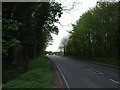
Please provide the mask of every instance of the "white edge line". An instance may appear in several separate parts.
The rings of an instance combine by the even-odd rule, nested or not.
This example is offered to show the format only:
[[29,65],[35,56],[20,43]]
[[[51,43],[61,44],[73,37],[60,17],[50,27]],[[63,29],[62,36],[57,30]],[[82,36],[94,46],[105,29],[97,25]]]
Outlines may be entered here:
[[120,83],[112,79],[109,79],[115,83],[120,84]]
[[56,63],[56,65],[62,76],[66,84],[67,88],[70,88],[68,84],[68,83],[65,78],[58,65]]

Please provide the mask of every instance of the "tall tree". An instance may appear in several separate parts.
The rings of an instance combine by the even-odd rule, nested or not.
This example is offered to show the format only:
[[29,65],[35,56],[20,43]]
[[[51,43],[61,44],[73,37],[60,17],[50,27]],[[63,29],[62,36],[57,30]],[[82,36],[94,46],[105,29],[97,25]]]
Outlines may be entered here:
[[[111,3],[107,2],[100,2],[100,3],[96,5],[97,6],[84,13],[76,23],[77,24],[73,25],[73,30],[70,34],[69,40],[67,46],[67,53],[72,55],[86,57],[118,57],[118,48],[120,48],[116,46],[116,42],[120,42],[119,41],[116,36],[116,33],[120,33],[119,32],[118,27],[118,2]],[[118,34],[117,35],[119,36]]]
[[[3,20],[3,61],[4,65],[3,66],[4,70],[3,71],[4,77],[3,81],[6,82],[9,77],[7,77],[6,72],[7,70],[13,72],[11,73],[15,73],[18,66],[24,67],[23,72],[26,72],[28,67],[28,61],[33,58],[37,57],[41,54],[43,54],[46,47],[50,40],[52,40],[51,33],[57,34],[58,33],[58,29],[57,26],[54,25],[55,22],[57,22],[62,13],[62,9],[61,4],[60,4],[56,2],[28,2],[4,2],[2,6]],[[6,81],[5,78],[6,78],[7,78]],[[9,62],[11,63],[8,63]]]

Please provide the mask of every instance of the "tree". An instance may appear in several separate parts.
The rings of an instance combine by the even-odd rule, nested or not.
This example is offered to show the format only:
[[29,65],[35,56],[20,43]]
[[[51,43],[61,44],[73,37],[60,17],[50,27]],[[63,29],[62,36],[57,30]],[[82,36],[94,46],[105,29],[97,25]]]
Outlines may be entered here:
[[67,54],[74,55],[74,56],[89,57],[118,57],[118,47],[116,45],[117,40],[116,33],[118,33],[118,23],[117,19],[118,13],[118,2],[111,3],[107,2],[102,2],[98,4],[97,3],[96,7],[95,7],[84,13],[76,23],[76,24],[73,25],[73,29],[71,33],[70,31],[70,34],[67,46]]
[[[6,74],[11,74],[11,76],[15,73],[20,73],[19,71],[17,72],[17,68],[19,67],[23,68],[23,69],[22,73],[27,71],[28,65],[29,60],[33,58],[38,57],[39,55],[44,53],[45,49],[49,42],[49,41],[53,40],[50,33],[58,34],[58,30],[57,26],[54,25],[55,22],[58,22],[58,18],[61,16],[62,12],[62,8],[60,3],[54,2],[28,2],[30,3],[24,2],[20,3],[18,2],[14,2],[8,3],[10,2],[4,2],[2,6],[3,20],[3,61],[4,65],[3,66],[4,70],[3,71],[3,75],[4,77],[3,82],[5,82],[11,78]],[[11,63],[8,63],[9,62]]]
[[68,39],[69,38],[66,37],[62,38],[59,48],[60,50],[64,52],[64,55],[66,55],[66,47]]

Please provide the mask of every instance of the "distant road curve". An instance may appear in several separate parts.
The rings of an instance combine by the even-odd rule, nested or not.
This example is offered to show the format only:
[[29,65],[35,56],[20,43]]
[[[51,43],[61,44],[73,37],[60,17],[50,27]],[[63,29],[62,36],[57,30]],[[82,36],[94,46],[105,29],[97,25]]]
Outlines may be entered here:
[[120,74],[119,76],[120,70],[113,68],[108,67],[96,64],[90,63],[91,62],[81,61],[76,59],[68,58],[60,56],[56,56],[48,55],[49,58],[54,62],[55,62],[56,65],[58,69],[61,74],[64,81],[64,84],[65,82],[67,88],[120,88]]

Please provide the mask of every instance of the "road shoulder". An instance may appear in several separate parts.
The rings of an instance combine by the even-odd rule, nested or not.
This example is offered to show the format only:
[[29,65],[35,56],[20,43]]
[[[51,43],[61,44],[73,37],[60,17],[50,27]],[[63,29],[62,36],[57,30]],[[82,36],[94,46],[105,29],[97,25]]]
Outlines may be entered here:
[[52,60],[52,69],[54,72],[54,79],[53,84],[55,88],[64,88],[63,85],[61,78],[60,79],[59,73],[57,69],[56,65]]

